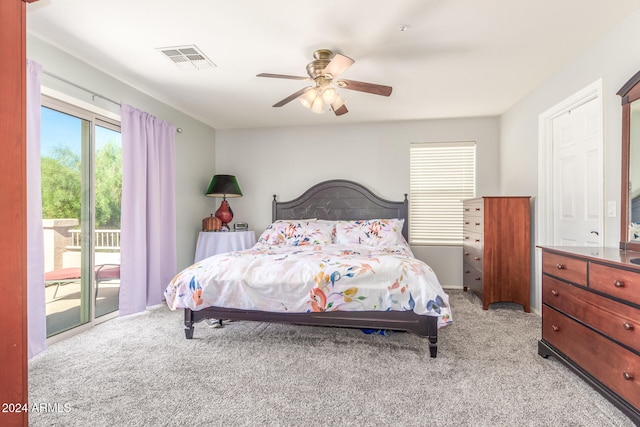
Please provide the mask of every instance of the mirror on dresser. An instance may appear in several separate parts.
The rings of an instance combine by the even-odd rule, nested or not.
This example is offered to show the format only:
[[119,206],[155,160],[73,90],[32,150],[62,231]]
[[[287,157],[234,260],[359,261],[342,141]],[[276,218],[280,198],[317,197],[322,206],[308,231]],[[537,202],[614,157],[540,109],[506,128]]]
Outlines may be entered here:
[[640,72],[638,72],[617,92],[622,99],[622,164],[621,170],[622,174],[621,185],[622,192],[621,197],[621,236],[620,249],[640,251]]

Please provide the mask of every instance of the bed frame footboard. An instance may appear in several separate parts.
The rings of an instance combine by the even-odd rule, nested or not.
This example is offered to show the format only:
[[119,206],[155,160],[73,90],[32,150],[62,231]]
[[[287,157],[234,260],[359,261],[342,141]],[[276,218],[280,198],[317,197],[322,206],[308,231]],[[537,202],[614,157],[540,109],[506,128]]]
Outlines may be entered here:
[[417,315],[411,311],[394,312],[390,311],[384,312],[374,311],[352,312],[338,312],[282,313],[235,309],[216,307],[210,307],[195,311],[185,308],[185,334],[187,339],[193,339],[194,325],[206,319],[221,319],[284,323],[317,326],[325,326],[372,329],[382,329],[412,332],[417,335],[428,339],[429,351],[432,358],[437,357],[437,317]]

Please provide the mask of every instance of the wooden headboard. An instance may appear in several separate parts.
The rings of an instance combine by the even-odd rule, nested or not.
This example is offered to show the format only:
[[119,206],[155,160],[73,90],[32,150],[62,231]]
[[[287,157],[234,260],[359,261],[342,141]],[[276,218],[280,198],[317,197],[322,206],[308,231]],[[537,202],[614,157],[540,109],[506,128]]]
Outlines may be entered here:
[[395,202],[382,199],[360,184],[346,180],[337,179],[322,182],[311,187],[300,196],[290,201],[278,202],[275,194],[272,204],[272,221],[314,218],[329,220],[388,219],[393,218],[405,219],[402,234],[408,242],[408,201],[406,193],[403,201]]

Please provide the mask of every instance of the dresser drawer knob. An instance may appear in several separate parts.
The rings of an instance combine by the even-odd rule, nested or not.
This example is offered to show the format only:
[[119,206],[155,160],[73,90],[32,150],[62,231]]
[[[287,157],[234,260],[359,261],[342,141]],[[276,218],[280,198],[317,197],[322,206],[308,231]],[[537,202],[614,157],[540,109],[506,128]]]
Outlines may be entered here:
[[471,223],[469,221],[465,221],[464,223],[465,225],[469,225]]
[[478,261],[482,258],[476,256],[475,258],[474,256],[474,260]]
[[561,329],[558,326],[554,325],[552,325],[552,330],[555,332],[557,332]]
[[482,240],[479,239],[475,239],[475,242],[478,243]]
[[634,325],[632,323],[628,322],[624,322],[623,324],[623,328],[628,331],[630,331],[634,330]]
[[623,371],[623,376],[625,380],[632,381],[634,378],[633,374],[630,373],[625,371],[624,373]]
[[559,297],[559,292],[556,290],[552,290],[551,293],[552,295],[557,297],[558,295]]
[[617,288],[623,288],[625,285],[623,281],[618,280],[614,280],[613,285]]
[[476,211],[480,211],[482,209],[480,208],[475,208]]
[[476,281],[480,281],[482,279],[480,277],[476,277],[475,279]]
[[557,269],[561,270],[566,269],[565,265],[563,264],[557,264]]
[[480,222],[476,222],[475,224],[476,226],[480,226],[482,224]]
[[464,256],[468,256],[471,254],[469,252],[465,252],[464,255]]
[[470,270],[467,270],[463,273],[468,274],[470,273]]

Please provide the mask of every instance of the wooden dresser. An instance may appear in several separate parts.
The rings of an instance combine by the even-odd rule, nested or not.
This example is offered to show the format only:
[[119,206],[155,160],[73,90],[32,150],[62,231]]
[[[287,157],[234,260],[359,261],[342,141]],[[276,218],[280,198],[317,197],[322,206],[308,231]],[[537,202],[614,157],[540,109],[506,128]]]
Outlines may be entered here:
[[542,338],[539,342],[538,354],[546,358],[551,355],[557,357],[630,417],[636,424],[640,424],[640,265],[632,264],[631,259],[640,259],[640,252],[622,251],[612,248],[576,247],[542,247],[543,276],[542,281]]
[[530,197],[481,197],[463,201],[463,284],[464,290],[470,289],[479,296],[485,310],[489,308],[489,304],[496,302],[510,302],[521,304],[525,312],[530,312],[530,266],[531,262],[530,217]]

